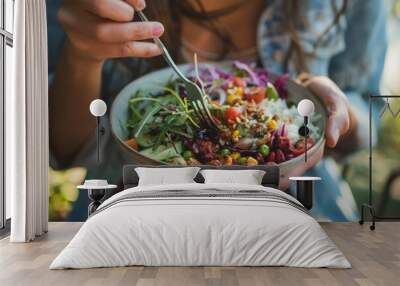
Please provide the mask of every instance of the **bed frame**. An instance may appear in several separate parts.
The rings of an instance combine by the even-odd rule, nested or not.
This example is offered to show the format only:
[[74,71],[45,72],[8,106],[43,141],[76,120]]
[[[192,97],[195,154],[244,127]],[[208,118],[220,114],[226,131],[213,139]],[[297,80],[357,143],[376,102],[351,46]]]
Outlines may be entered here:
[[[251,169],[267,171],[262,181],[262,185],[268,187],[278,188],[279,184],[280,174],[279,167],[277,166],[264,165],[254,166],[218,166],[204,165],[200,165],[199,168],[204,169],[232,170],[246,170]],[[153,168],[181,168],[187,166],[181,166],[161,165],[157,166],[151,165],[125,165],[123,168],[123,181],[124,189],[135,187],[138,185],[139,178],[134,168],[140,167]],[[195,181],[199,183],[203,183],[204,179],[200,173],[195,177]]]
[[[102,189],[94,190],[90,190],[89,198],[90,202],[88,209],[88,216],[95,212],[99,205],[107,199],[114,195],[119,191],[134,187],[138,186],[139,179],[138,175],[134,169],[138,167],[155,168],[181,168],[186,166],[158,165],[142,165],[138,164],[136,165],[123,165],[123,174],[122,187],[119,183],[119,188],[115,190],[106,190]],[[278,188],[279,184],[280,174],[279,166],[222,166],[200,165],[199,167],[202,169],[235,170],[246,170],[251,169],[267,171],[262,180],[262,185],[267,187]],[[200,173],[193,179],[198,183],[204,183],[204,179]]]
[[[280,176],[280,170],[278,166],[272,165],[246,166],[222,166],[200,165],[196,167],[203,169],[234,170],[247,170],[251,169],[256,170],[262,170],[266,172],[262,180],[262,185],[266,187],[279,188]],[[139,181],[139,177],[135,170],[136,167],[157,168],[182,168],[187,166],[157,165],[159,166],[151,165],[139,165],[124,165],[123,170],[123,175],[122,186],[124,190],[130,188],[138,186]],[[115,191],[107,192],[104,190],[92,190],[90,198],[91,202],[88,208],[88,217],[92,214],[102,202],[115,194]],[[298,193],[296,197],[309,211],[313,205],[313,193],[312,189],[304,195],[304,187],[299,187],[300,185],[298,181],[296,193]],[[198,183],[204,183],[204,178],[199,172],[194,180]],[[120,187],[117,192],[122,190]]]
[[[234,170],[247,170],[251,169],[256,170],[262,170],[266,172],[262,181],[262,185],[266,187],[270,187],[278,189],[280,180],[280,170],[278,166],[274,165],[241,166],[222,166],[200,165],[196,167],[203,169]],[[123,177],[122,184],[124,190],[130,188],[138,186],[139,177],[135,170],[136,167],[157,168],[182,168],[187,166],[157,165],[159,166],[151,165],[142,165],[139,164],[135,165],[124,165],[123,170]],[[104,200],[114,195],[114,191],[106,194],[105,190],[92,190],[93,193],[98,193],[98,195],[90,196],[91,203],[88,209],[88,215],[90,216]],[[298,195],[300,190],[298,185],[297,190],[297,198],[307,209],[311,209],[313,204],[313,195],[312,190],[308,196]],[[204,183],[204,179],[200,173],[193,179],[198,183]],[[117,192],[122,190],[120,188]]]
[[[234,170],[247,170],[251,169],[256,170],[262,170],[266,172],[264,176],[262,181],[262,185],[266,187],[270,187],[278,189],[280,180],[280,168],[276,165],[239,166],[238,165],[232,166],[222,166],[202,165],[198,165],[202,169]],[[139,178],[134,168],[140,167],[155,168],[181,168],[186,166],[181,166],[161,165],[157,166],[151,165],[125,165],[123,168],[123,188],[126,189],[138,186]],[[313,206],[314,197],[312,187],[312,180],[311,185],[303,185],[306,183],[310,183],[309,181],[301,181],[297,182],[296,193],[296,199],[304,205],[306,209],[310,210]],[[204,179],[200,173],[193,179],[198,183],[204,183]]]

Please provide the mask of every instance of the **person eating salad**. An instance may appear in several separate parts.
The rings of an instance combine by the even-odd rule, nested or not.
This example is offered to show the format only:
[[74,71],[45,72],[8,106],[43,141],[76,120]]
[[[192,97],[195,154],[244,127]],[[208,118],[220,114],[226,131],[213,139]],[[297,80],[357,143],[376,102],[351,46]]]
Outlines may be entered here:
[[[324,178],[317,184],[316,201],[313,213],[317,217],[339,221],[354,220],[358,219],[358,212],[351,192],[337,171],[336,161],[345,159],[351,153],[365,146],[368,142],[366,98],[367,94],[378,90],[386,50],[385,27],[385,13],[382,1],[376,0],[284,0],[229,0],[223,1],[201,0],[67,0],[48,0],[47,4],[48,22],[50,94],[50,142],[53,168],[66,168],[77,165],[87,167],[90,177],[103,177],[115,182],[120,177],[122,165],[129,161],[120,151],[116,142],[107,131],[102,149],[103,164],[97,167],[93,137],[95,122],[88,111],[89,102],[97,98],[102,98],[110,105],[117,94],[126,84],[147,73],[165,66],[160,49],[150,39],[160,36],[178,63],[192,62],[194,52],[201,61],[219,61],[238,60],[257,63],[268,70],[281,74],[288,73],[321,99],[329,114],[325,132],[327,153],[323,145],[300,169],[292,170],[292,175],[313,174]],[[139,22],[134,14],[138,10],[143,10],[151,22]],[[84,217],[86,210],[76,208],[71,216],[78,221]],[[284,180],[281,187],[286,189],[288,181]]]

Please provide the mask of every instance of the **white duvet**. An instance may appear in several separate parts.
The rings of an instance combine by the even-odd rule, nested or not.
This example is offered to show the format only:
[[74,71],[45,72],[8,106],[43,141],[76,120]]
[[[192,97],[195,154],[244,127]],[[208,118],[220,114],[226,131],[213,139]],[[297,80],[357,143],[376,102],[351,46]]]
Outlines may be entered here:
[[287,204],[255,198],[237,198],[233,197],[219,198],[208,197],[158,198],[116,202],[121,198],[135,192],[175,190],[195,190],[206,192],[209,188],[220,191],[229,190],[261,190],[298,203],[295,199],[276,189],[253,185],[213,184],[182,184],[178,185],[148,186],[128,189],[110,198],[100,206],[100,212],[89,218],[72,240],[51,264],[50,269],[106,267],[135,265],[158,266],[271,266],[316,267],[349,268],[350,264],[344,256],[314,219],[297,208]]

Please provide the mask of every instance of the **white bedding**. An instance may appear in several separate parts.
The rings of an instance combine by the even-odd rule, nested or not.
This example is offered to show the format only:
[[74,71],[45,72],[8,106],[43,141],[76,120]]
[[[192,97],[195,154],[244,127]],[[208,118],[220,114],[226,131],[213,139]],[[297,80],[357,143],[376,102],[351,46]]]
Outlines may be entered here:
[[207,265],[222,266],[280,266],[350,268],[350,264],[341,252],[329,238],[317,222],[310,216],[292,205],[272,200],[265,200],[261,198],[231,197],[186,197],[158,198],[118,201],[122,198],[145,191],[194,190],[205,193],[209,190],[227,191],[260,190],[299,204],[294,198],[278,190],[255,185],[213,184],[192,184],[135,187],[124,191],[110,198],[101,205],[98,213],[89,218],[69,244],[51,264],[50,269],[108,267],[134,265],[157,266],[203,266]]

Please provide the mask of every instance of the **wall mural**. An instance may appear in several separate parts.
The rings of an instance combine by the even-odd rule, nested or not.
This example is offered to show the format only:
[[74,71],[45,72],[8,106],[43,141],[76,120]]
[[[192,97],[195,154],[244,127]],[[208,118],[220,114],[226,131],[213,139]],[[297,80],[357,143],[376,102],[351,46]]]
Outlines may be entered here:
[[[252,5],[241,3],[226,7],[204,2],[211,12],[200,10],[189,0],[171,7],[169,0],[158,6],[150,2],[144,12],[151,20],[160,21],[164,27],[154,23],[146,23],[137,14],[133,23],[117,5],[114,12],[107,16],[91,11],[78,2],[47,1],[49,54],[50,154],[50,221],[84,221],[87,217],[88,195],[84,190],[75,189],[84,179],[104,179],[113,184],[121,184],[122,166],[126,163],[188,165],[244,165],[279,164],[282,175],[281,191],[292,192],[288,176],[293,175],[309,175],[323,178],[316,183],[315,202],[311,214],[320,220],[355,221],[359,220],[359,206],[368,200],[368,95],[381,93],[380,85],[389,88],[391,94],[400,93],[400,87],[392,84],[389,77],[398,70],[384,68],[385,56],[400,66],[400,58],[390,51],[400,40],[389,36],[389,48],[374,43],[385,43],[386,28],[392,36],[399,30],[400,1],[393,1],[386,7],[378,0],[362,15],[354,16],[346,1],[333,1],[338,6],[333,9],[329,1],[297,11],[283,8],[294,8],[289,4],[274,0],[266,7],[264,1],[255,1]],[[379,101],[373,107],[374,202],[379,216],[400,216],[400,173],[399,168],[400,100]],[[243,24],[251,33],[245,33],[228,28],[236,12],[236,5],[258,15],[257,21],[249,20]],[[184,75],[176,74],[168,65],[151,39],[162,35],[161,39]],[[181,13],[179,34],[175,29],[177,24],[168,13],[160,16],[161,8]],[[311,100],[313,108],[305,115],[297,104],[303,99]],[[316,24],[311,26],[300,24],[296,13]],[[96,99],[102,99],[106,105],[92,105],[89,111],[90,103]],[[216,14],[215,19],[204,20],[205,13]],[[362,30],[373,26],[380,34]],[[295,28],[287,30],[286,22],[293,22]],[[194,81],[201,89],[195,90],[189,85]],[[381,107],[391,111],[383,113]]]

